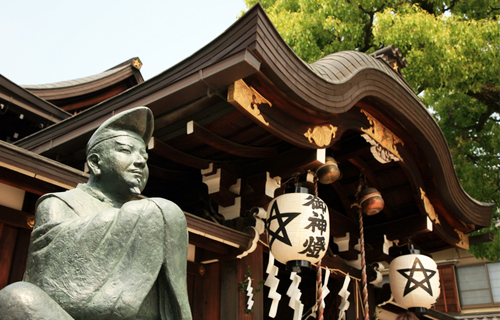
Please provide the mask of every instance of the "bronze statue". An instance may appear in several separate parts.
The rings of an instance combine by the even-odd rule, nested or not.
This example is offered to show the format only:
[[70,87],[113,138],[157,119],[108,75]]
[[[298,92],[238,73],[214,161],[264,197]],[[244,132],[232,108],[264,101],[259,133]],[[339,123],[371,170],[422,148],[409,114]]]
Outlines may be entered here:
[[138,107],[113,116],[101,125],[89,140],[87,147],[87,161],[90,171],[90,177],[87,184],[80,184],[74,189],[67,192],[48,194],[40,198],[37,204],[35,225],[32,234],[26,272],[23,281],[9,285],[0,292],[0,319],[104,319],[108,320],[121,319],[191,319],[186,279],[188,236],[185,216],[178,206],[166,199],[154,198],[131,201],[144,190],[149,175],[146,146],[153,132],[153,114],[147,107]]

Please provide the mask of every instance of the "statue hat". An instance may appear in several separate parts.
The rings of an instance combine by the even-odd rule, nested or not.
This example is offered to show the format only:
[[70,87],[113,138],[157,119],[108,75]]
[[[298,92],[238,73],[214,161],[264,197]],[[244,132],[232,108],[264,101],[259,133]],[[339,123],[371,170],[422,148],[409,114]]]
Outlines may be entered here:
[[130,135],[130,132],[134,133],[144,140],[144,143],[147,145],[153,133],[154,125],[154,117],[152,112],[148,107],[141,106],[120,113],[113,116],[107,120],[96,130],[87,143],[87,156],[91,149],[98,144],[106,140],[119,136]]

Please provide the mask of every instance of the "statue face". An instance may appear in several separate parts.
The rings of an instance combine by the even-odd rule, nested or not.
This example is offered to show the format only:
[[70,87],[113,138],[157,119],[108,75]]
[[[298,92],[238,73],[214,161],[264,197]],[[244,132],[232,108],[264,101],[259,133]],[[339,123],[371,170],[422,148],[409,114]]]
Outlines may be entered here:
[[99,167],[100,171],[99,178],[99,186],[121,198],[126,198],[140,194],[144,189],[149,176],[149,170],[146,162],[148,157],[144,141],[137,136],[129,135],[115,137],[104,142],[106,144],[99,154]]

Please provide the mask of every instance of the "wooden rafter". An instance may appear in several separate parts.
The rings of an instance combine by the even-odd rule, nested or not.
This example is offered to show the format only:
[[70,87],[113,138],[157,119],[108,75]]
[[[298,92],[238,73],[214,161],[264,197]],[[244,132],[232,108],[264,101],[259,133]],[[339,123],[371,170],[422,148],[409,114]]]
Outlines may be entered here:
[[170,170],[166,169],[156,166],[148,164],[150,175],[161,179],[169,180],[188,181],[192,181],[192,180],[197,178],[199,173],[195,173],[192,171],[187,172],[187,171]]
[[187,124],[187,134],[192,136],[201,141],[215,148],[233,155],[249,158],[269,158],[277,154],[277,148],[264,148],[247,146],[236,143],[219,136],[195,122],[190,120]]
[[388,222],[371,227],[365,227],[365,238],[367,242],[372,243],[383,241],[383,235],[385,234],[389,240],[404,239],[421,235],[433,231],[433,224],[428,217],[420,214],[415,215],[393,221]]
[[153,137],[150,141],[148,145],[148,150],[153,153],[165,158],[184,165],[195,168],[200,169],[206,169],[209,167],[210,161],[192,156],[170,146],[164,143],[158,139]]
[[325,162],[325,155],[324,150],[314,149],[310,149],[294,148],[270,158],[265,159],[241,168],[240,171],[246,175],[256,174],[265,171],[269,171],[272,177],[279,176],[282,178],[288,177],[292,174],[300,170],[305,171],[316,168]]
[[342,272],[331,272],[330,277],[340,280],[342,280],[345,278],[345,274],[348,274],[356,278],[361,278],[361,274],[360,270],[354,268],[348,265],[343,259],[338,256],[331,257],[325,256],[322,260],[322,265],[331,269],[336,270]]
[[251,246],[252,235],[238,231],[232,229],[224,226],[213,223],[189,213],[185,213],[189,232],[195,234],[211,239],[237,249],[246,250]]

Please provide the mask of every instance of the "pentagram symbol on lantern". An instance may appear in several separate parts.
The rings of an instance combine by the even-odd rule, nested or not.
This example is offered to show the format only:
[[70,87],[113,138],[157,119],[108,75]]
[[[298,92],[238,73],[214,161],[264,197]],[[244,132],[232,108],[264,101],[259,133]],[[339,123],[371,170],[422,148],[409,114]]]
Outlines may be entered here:
[[[284,213],[280,213],[277,202],[274,202],[270,212],[270,216],[266,223],[269,236],[271,239],[268,245],[271,247],[276,239],[290,246],[292,246],[291,242],[286,229],[286,225],[288,224],[300,214],[300,212],[296,212],[290,213],[291,212]],[[278,228],[274,231],[270,230],[269,225],[274,220],[276,220],[278,224]]]
[[[419,259],[415,258],[413,265],[411,269],[402,269],[396,270],[408,280],[406,284],[403,296],[405,296],[410,293],[414,290],[421,288],[425,291],[431,296],[433,295],[430,280],[436,273],[436,271],[429,269],[425,269],[423,265]],[[416,273],[421,273],[423,277],[423,280],[418,280],[414,277]]]

